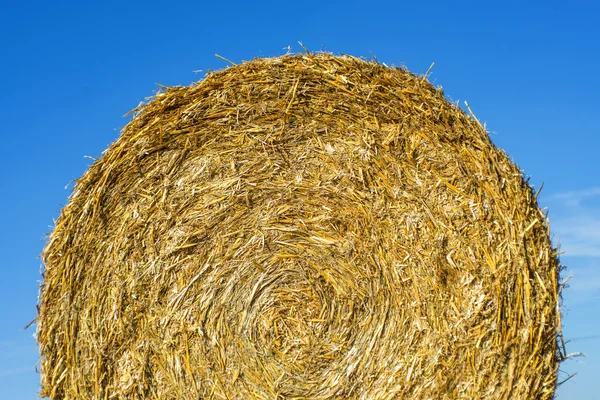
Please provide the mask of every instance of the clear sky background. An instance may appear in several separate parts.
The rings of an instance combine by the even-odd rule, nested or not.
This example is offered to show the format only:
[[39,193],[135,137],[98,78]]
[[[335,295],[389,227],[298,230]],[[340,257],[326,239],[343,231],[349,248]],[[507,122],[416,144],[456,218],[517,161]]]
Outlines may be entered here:
[[121,116],[155,91],[156,84],[185,85],[203,78],[205,71],[228,65],[213,54],[217,53],[234,61],[282,55],[290,45],[293,51],[301,51],[298,40],[312,51],[326,50],[371,58],[371,53],[387,65],[403,65],[420,75],[436,62],[429,79],[455,101],[467,101],[480,120],[486,123],[495,144],[506,151],[526,173],[537,188],[544,181],[540,205],[548,207],[555,242],[561,241],[562,260],[572,278],[564,297],[564,331],[568,352],[584,352],[588,356],[562,364],[560,379],[578,371],[577,375],[558,389],[560,399],[600,399],[600,77],[600,6],[594,1],[410,1],[300,1],[296,2],[248,1],[105,1],[101,2],[57,1],[3,1],[0,10],[0,211],[0,399],[36,399],[39,381],[35,368],[38,355],[34,335],[35,327],[23,329],[36,315],[37,289],[40,277],[40,253],[53,224],[73,187],[68,184],[82,175],[92,161],[83,156],[99,157],[129,120]]

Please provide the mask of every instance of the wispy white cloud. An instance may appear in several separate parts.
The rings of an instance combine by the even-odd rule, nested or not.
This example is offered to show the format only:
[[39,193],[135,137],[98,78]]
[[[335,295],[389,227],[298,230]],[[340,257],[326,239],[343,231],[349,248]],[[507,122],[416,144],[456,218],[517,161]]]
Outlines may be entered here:
[[600,197],[600,187],[594,187],[590,188],[581,190],[563,192],[554,194],[548,197],[548,200],[552,202],[556,201],[560,202],[564,206],[569,208],[573,208],[580,207],[583,200],[589,198]]
[[23,337],[15,339],[0,339],[0,373],[4,367],[8,366],[17,365],[23,363],[23,360],[34,360],[38,356],[36,343],[33,338]]
[[591,187],[585,189],[551,194],[547,196],[542,196],[541,204],[548,207],[551,230],[553,241],[563,253],[561,260],[567,267],[566,274],[571,276],[568,290],[564,293],[569,304],[573,304],[600,300],[600,187]]
[[566,256],[600,257],[600,186],[590,188],[553,194],[543,199],[542,203],[548,204],[551,228],[556,243],[560,243],[561,250],[565,252]]
[[588,215],[584,215],[577,217],[568,217],[551,219],[551,228],[554,233],[555,244],[560,244],[560,250],[565,252],[566,257],[567,256],[600,257],[600,216]]
[[572,260],[575,262],[566,261],[568,279],[567,283],[568,287],[562,295],[570,306],[581,303],[596,302],[600,299],[600,258],[589,258],[587,261],[582,263],[581,260]]

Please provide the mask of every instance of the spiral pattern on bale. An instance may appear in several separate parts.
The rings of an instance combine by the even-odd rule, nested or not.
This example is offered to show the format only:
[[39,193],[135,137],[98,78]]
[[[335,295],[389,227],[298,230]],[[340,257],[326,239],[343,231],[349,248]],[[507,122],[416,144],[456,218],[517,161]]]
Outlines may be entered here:
[[215,72],[193,86],[167,88],[139,108],[120,136],[79,180],[48,241],[43,257],[45,268],[39,303],[38,336],[41,351],[42,395],[57,399],[151,398],[164,399],[392,399],[553,398],[559,361],[557,342],[560,263],[550,241],[547,221],[520,170],[491,141],[480,123],[446,100],[441,90],[407,71],[347,56],[308,54],[256,60]]

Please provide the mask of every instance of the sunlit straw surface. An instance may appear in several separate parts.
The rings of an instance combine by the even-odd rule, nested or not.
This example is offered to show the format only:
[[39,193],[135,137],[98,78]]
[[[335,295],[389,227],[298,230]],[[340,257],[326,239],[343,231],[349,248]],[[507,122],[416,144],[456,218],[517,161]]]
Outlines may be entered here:
[[406,71],[346,56],[307,54],[252,61],[211,74],[191,87],[167,88],[139,109],[120,137],[78,182],[51,235],[43,256],[46,271],[40,297],[38,336],[42,357],[42,394],[53,399],[400,399],[553,398],[560,354],[556,344],[560,325],[557,309],[559,263],[550,243],[548,224],[520,170],[490,140],[478,122],[447,101],[440,89]]

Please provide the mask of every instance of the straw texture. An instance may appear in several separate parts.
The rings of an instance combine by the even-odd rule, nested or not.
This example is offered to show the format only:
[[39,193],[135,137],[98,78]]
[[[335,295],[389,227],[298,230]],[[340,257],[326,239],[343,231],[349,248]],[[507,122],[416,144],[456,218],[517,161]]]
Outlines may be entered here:
[[410,72],[347,56],[308,54],[256,60],[215,72],[190,87],[168,87],[138,109],[120,136],[79,180],[42,253],[45,270],[39,298],[38,339],[41,351],[42,395],[55,399],[507,399],[552,399],[560,356],[557,346],[560,264],[549,240],[549,225],[521,171],[493,144],[480,124],[445,99],[443,92]]

